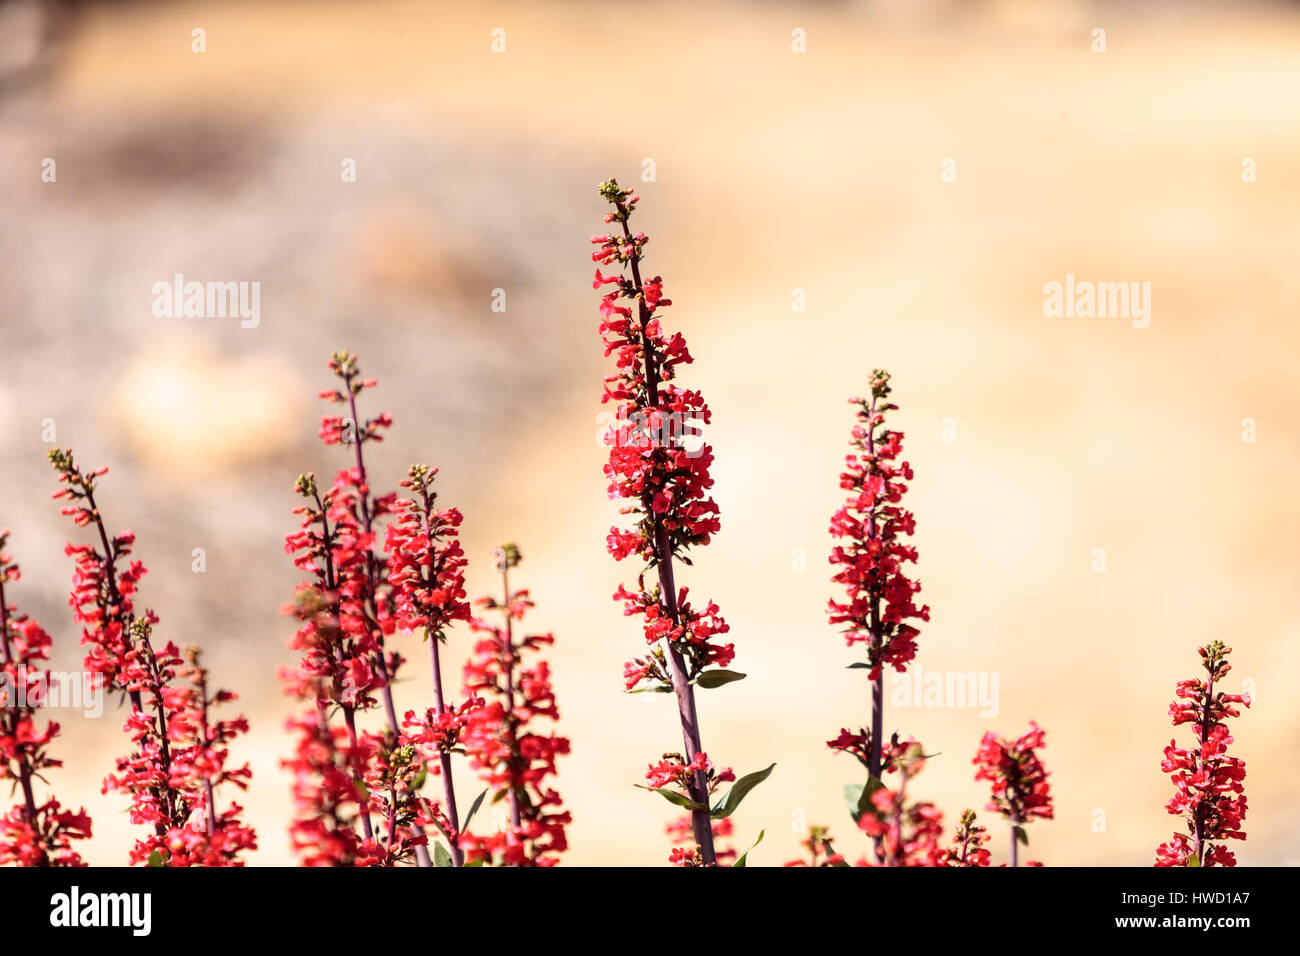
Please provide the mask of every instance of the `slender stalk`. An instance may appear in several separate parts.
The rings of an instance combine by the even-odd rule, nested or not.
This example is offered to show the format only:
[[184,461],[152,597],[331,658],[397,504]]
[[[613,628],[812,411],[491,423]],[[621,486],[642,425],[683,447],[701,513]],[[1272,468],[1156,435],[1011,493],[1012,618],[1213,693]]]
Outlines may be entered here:
[[[205,749],[210,743],[208,720],[208,714],[209,700],[207,692],[206,671],[201,668],[196,658],[194,665],[198,672],[197,681],[201,702],[200,710],[202,742]],[[215,801],[211,780],[205,776],[204,785],[206,832],[210,838],[215,832]]]
[[[1199,744],[1196,756],[1197,772],[1204,772],[1204,745],[1212,729],[1211,725],[1212,715],[1211,709],[1214,691],[1214,667],[1210,666],[1207,670],[1208,677],[1203,706],[1202,717],[1199,723]],[[1205,836],[1207,802],[1202,801],[1195,806],[1193,821],[1193,852],[1201,866],[1205,865],[1203,853]]]
[[[458,835],[460,827],[452,776],[450,754],[440,749],[440,760],[448,820]],[[430,645],[430,653],[436,706],[439,713],[445,713],[447,709],[444,699],[439,652],[439,637],[435,634],[430,634],[426,627],[426,638]],[[459,867],[463,865],[465,855],[454,840],[450,840],[453,865]]]
[[511,596],[508,580],[508,562],[503,554],[502,561],[502,577],[503,585],[506,646],[505,651],[505,686],[507,706],[506,720],[510,741],[510,758],[511,784],[508,795],[510,819],[512,827],[519,828],[521,824],[521,811],[518,791],[514,782],[521,761],[516,727],[514,687],[514,667],[516,660],[516,650],[513,640],[512,614],[510,610]]
[[[702,749],[700,730],[693,689],[681,653],[669,642],[667,649],[671,678],[677,702],[687,760],[692,762]],[[661,600],[668,611],[675,627],[681,626],[673,568],[673,554],[668,531],[657,517],[652,517],[654,549],[660,584]],[[701,808],[691,811],[693,834],[705,866],[716,865],[706,774],[698,770],[693,776],[689,798]],[[654,350],[645,331],[649,318],[643,292],[637,299],[642,333],[642,348],[645,370],[647,399],[653,407],[659,404],[659,371]],[[628,223],[627,208],[622,202],[617,204],[624,237],[634,250],[629,260],[635,286],[640,294],[643,288],[639,265],[641,254],[633,241]],[[647,515],[655,515],[647,501],[646,509]]]
[[[359,504],[364,529],[369,535],[374,528],[369,503],[368,479],[362,449],[361,428],[356,405],[355,392],[352,387],[352,374],[347,374],[344,379],[348,394],[348,401],[354,429],[355,459],[360,489]],[[376,670],[383,682],[381,693],[388,726],[395,741],[401,736],[401,730],[397,715],[385,653],[383,633],[376,627],[378,649],[375,655]],[[366,600],[374,620],[378,622],[378,610],[375,596],[378,592],[378,576],[373,551],[368,551],[366,556],[368,577],[370,582],[370,593]],[[425,846],[415,846],[418,867],[428,867],[433,865]],[[412,829],[419,836],[424,836],[424,830],[419,824],[413,824]]]
[[[82,478],[82,486],[104,550],[104,559],[105,575],[109,588],[109,598],[114,605],[120,605],[121,599],[117,585],[115,573],[115,556],[102,517],[94,499],[90,483],[87,479]],[[141,709],[143,699],[139,690],[130,690],[129,697],[134,708]],[[124,626],[122,634],[129,639],[130,628]],[[159,829],[159,834],[165,833],[165,829]]]
[[[328,523],[327,510],[318,492],[313,492],[317,510],[321,516],[323,568],[326,587],[332,593],[337,594],[338,585],[333,560],[333,536]],[[359,762],[358,738],[353,707],[340,701],[339,706],[343,713],[351,747],[353,780],[360,794],[366,792]],[[359,798],[363,833],[367,840],[373,839],[373,829],[370,818],[368,801]],[[330,648],[336,667],[341,659],[340,651],[336,644]],[[335,620],[339,617],[336,596],[333,613]]]
[[1018,849],[1019,843],[1018,834],[1018,830],[1021,824],[1014,816],[1011,820],[1011,825],[1009,864],[1012,868],[1018,867]]
[[[868,769],[870,776],[878,781],[882,779],[883,716],[884,708],[883,665],[880,665],[880,672],[872,682],[872,727]],[[882,638],[880,622],[880,596],[876,588],[870,601],[870,636],[873,659],[878,660],[882,647]],[[871,400],[867,436],[867,452],[870,462],[874,467],[875,445],[875,419],[877,399],[873,393]],[[868,522],[870,539],[877,539],[879,532],[873,503]]]
[[[19,756],[20,782],[24,797],[23,816],[30,825],[35,825],[37,818],[37,809],[31,782],[31,770],[24,754]],[[4,579],[0,576],[0,655],[0,664],[9,665],[13,660],[9,643],[8,606],[4,591]],[[9,731],[12,735],[17,730],[17,701],[7,702],[6,710],[9,715]],[[49,863],[43,853],[43,866]]]

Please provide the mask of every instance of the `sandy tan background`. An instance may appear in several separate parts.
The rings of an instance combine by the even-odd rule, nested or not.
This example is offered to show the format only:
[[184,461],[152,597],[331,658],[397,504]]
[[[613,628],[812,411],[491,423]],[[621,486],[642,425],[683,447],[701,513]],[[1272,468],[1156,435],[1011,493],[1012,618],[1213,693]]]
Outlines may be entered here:
[[[65,595],[70,572],[40,430],[47,417],[86,462],[112,465],[102,502],[112,524],[135,528],[162,634],[202,643],[221,682],[240,691],[255,730],[236,752],[256,767],[249,814],[262,836],[256,863],[287,863],[284,704],[273,677],[292,627],[277,614],[296,579],[281,550],[295,474],[341,464],[313,439],[327,352],[340,345],[358,350],[397,426],[371,467],[390,486],[414,459],[441,465],[445,500],[463,507],[473,593],[494,586],[486,552],[505,537],[521,543],[538,627],[555,630],[558,697],[574,748],[559,783],[573,810],[570,863],[651,864],[665,860],[667,805],[633,788],[650,759],[681,744],[669,703],[621,693],[620,665],[642,645],[609,596],[623,572],[602,551],[615,508],[605,501],[596,423],[602,374],[586,240],[604,211],[593,186],[611,174],[633,183],[650,157],[641,222],[697,361],[687,379],[711,400],[723,531],[684,579],[724,608],[748,681],[701,696],[707,750],[741,772],[779,763],[735,818],[741,841],[768,830],[751,862],[772,865],[794,856],[801,820],[830,822],[847,852],[859,852],[840,793],[858,772],[822,742],[867,719],[865,683],[825,617],[827,526],[851,410],[844,402],[878,365],[892,369],[912,463],[924,597],[934,610],[918,656],[925,671],[997,671],[999,715],[954,709],[891,710],[886,720],[940,753],[916,785],[953,816],[985,801],[969,763],[983,731],[1020,732],[1032,717],[1047,729],[1057,820],[1033,825],[1031,857],[1053,864],[1146,864],[1177,822],[1162,811],[1171,788],[1159,768],[1173,683],[1194,673],[1196,646],[1217,635],[1236,647],[1233,681],[1252,679],[1259,703],[1236,727],[1251,803],[1242,863],[1295,863],[1297,704],[1297,304],[1300,299],[1300,10],[1291,5],[1009,3],[641,4],[175,3],[59,5],[48,44],[34,41],[42,8],[6,3],[0,98],[0,365],[0,518],[28,575],[13,595],[57,636],[61,665],[79,660]],[[58,795],[95,813],[94,863],[120,862],[132,837],[120,798],[99,796],[98,783],[121,744],[120,716],[67,722]],[[262,324],[153,318],[150,287],[174,275],[262,282]],[[1043,318],[1042,285],[1069,274],[1100,281],[1151,281],[1153,321]],[[428,682],[414,664],[398,705],[425,702]],[[57,159],[57,183],[39,182],[41,158]],[[491,289],[507,289],[508,311],[490,312]],[[357,159],[358,182],[339,181],[344,157]],[[1106,29],[1107,52],[1089,52],[1093,28]],[[207,550],[207,573],[190,572],[194,547]],[[206,29],[207,53],[190,52],[193,28]],[[806,30],[807,53],[791,52],[793,29]],[[506,53],[489,51],[496,27],[506,29]],[[1245,157],[1257,161],[1258,182],[1241,181]],[[806,290],[807,312],[792,312],[792,289]],[[940,181],[945,158],[956,160],[957,182]]]

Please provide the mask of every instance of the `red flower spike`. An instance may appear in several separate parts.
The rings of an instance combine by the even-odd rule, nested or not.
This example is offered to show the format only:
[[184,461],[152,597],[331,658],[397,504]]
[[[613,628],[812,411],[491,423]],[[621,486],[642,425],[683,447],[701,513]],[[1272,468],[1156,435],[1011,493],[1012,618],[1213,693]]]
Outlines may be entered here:
[[52,449],[48,456],[63,486],[54,497],[75,503],[61,509],[80,527],[95,526],[103,552],[90,545],[68,545],[65,551],[75,559],[71,604],[89,650],[85,659],[86,671],[127,697],[132,708],[124,728],[131,740],[133,752],[116,760],[115,772],[105,778],[103,791],[124,791],[131,800],[130,822],[152,828],[152,835],[137,840],[130,853],[130,863],[158,866],[243,866],[243,853],[256,849],[256,833],[241,821],[242,809],[237,803],[218,811],[216,789],[227,783],[244,790],[251,777],[250,767],[227,768],[228,742],[249,729],[245,718],[212,722],[208,708],[235,698],[227,690],[209,694],[206,673],[198,664],[198,649],[191,649],[184,660],[172,642],[156,650],[151,636],[159,618],[149,610],[137,616],[132,600],[146,569],[137,559],[120,566],[129,555],[135,536],[128,531],[110,539],[93,495],[105,467],[82,473],[69,449]]
[[910,620],[929,621],[929,607],[916,607],[915,598],[921,587],[907,576],[904,565],[917,561],[916,549],[901,542],[915,531],[915,518],[900,503],[913,474],[908,462],[896,463],[902,449],[903,433],[882,429],[887,412],[898,409],[890,400],[889,373],[878,369],[871,375],[870,398],[850,400],[859,409],[840,486],[850,493],[843,506],[831,517],[830,534],[840,542],[833,547],[829,561],[839,568],[831,580],[846,587],[847,600],[828,602],[829,622],[846,625],[844,633],[848,645],[863,644],[872,687],[872,727],[860,746],[870,777],[880,780],[882,767],[884,687],[882,670],[887,666],[901,673],[915,656],[918,630]]
[[1012,825],[1010,848],[1010,866],[1018,866],[1018,847],[1024,836],[1023,826],[1035,818],[1052,819],[1054,815],[1047,773],[1036,751],[1045,745],[1045,733],[1032,721],[1029,731],[1016,740],[1000,738],[992,732],[985,733],[973,762],[978,768],[974,779],[990,781],[992,785],[992,798],[986,809],[998,812]]
[[[627,502],[622,513],[635,516],[632,528],[610,528],[608,550],[617,561],[636,556],[645,563],[634,592],[620,585],[615,595],[629,616],[639,616],[650,654],[625,664],[625,688],[674,690],[687,754],[682,763],[692,769],[683,781],[690,800],[700,808],[692,811],[694,839],[704,866],[718,862],[708,808],[709,780],[699,763],[703,756],[693,685],[710,668],[725,668],[734,659],[734,646],[716,640],[730,630],[712,601],[693,608],[675,582],[675,561],[690,564],[685,554],[690,547],[706,545],[719,529],[718,507],[710,496],[712,448],[695,440],[712,416],[700,393],[674,384],[678,368],[693,361],[682,335],[664,331],[659,312],[672,304],[664,295],[661,277],[642,280],[641,265],[648,236],[630,231],[629,221],[640,198],[610,179],[598,191],[614,207],[604,220],[617,226],[610,233],[592,236],[594,262],[620,270],[608,276],[597,267],[593,288],[609,287],[601,296],[599,330],[606,357],[614,356],[616,371],[605,378],[603,401],[617,404],[617,421],[603,437],[610,449],[605,471],[610,497]],[[645,575],[654,569],[658,585],[647,585]],[[677,862],[694,858],[683,849]]]
[[1167,805],[1168,813],[1185,818],[1188,833],[1175,835],[1156,850],[1156,867],[1236,866],[1236,856],[1220,841],[1247,838],[1241,828],[1248,806],[1244,791],[1245,765],[1241,759],[1227,756],[1227,747],[1234,741],[1224,721],[1241,715],[1236,705],[1250,707],[1249,695],[1229,694],[1215,688],[1231,669],[1226,657],[1232,650],[1216,640],[1199,649],[1206,678],[1180,681],[1169,713],[1175,726],[1189,723],[1196,745],[1184,750],[1173,741],[1165,749],[1162,770],[1169,774],[1177,792]]
[[509,571],[522,560],[517,546],[509,543],[496,550],[497,568],[502,575],[503,601],[486,596],[475,603],[487,610],[499,612],[502,622],[498,627],[475,617],[470,623],[471,629],[482,636],[463,672],[467,694],[480,694],[489,702],[469,714],[463,741],[471,763],[496,799],[504,796],[510,817],[493,832],[464,832],[459,840],[468,862],[505,866],[554,866],[567,848],[566,827],[572,818],[549,781],[556,775],[556,758],[570,752],[570,741],[539,726],[541,720],[556,722],[559,716],[547,661],[525,662],[525,654],[535,655],[555,642],[552,634],[515,637],[515,625],[533,605],[527,590],[510,590]]
[[41,668],[50,655],[51,639],[38,623],[9,605],[4,584],[20,580],[20,568],[4,550],[10,531],[0,529],[0,675],[0,777],[15,781],[21,801],[0,818],[0,865],[75,867],[85,866],[73,843],[91,837],[91,819],[83,809],[75,813],[63,809],[53,795],[41,802],[36,798],[35,781],[45,779],[44,773],[63,764],[49,752],[49,745],[58,736],[59,724],[49,721],[41,728],[36,715],[49,675]]

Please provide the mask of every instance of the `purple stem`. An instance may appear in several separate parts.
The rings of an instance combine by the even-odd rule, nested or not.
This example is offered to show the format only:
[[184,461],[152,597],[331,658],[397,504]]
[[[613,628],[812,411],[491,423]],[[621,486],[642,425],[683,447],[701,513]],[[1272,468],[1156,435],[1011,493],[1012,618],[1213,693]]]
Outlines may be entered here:
[[[444,750],[439,751],[448,819],[458,839],[460,830],[456,801],[453,784],[450,754]],[[439,713],[445,713],[447,709],[444,700],[439,651],[440,640],[437,634],[429,634],[426,629],[427,638],[430,644],[430,653],[436,706]],[[454,866],[459,867],[463,865],[464,855],[456,840],[449,840],[451,853]]]
[[[677,702],[687,760],[692,762],[702,749],[701,737],[693,690],[682,655],[670,641],[667,647],[671,678]],[[698,770],[693,776],[689,798],[701,808],[691,811],[693,834],[705,866],[716,865],[706,774]],[[653,540],[660,583],[661,597],[676,628],[681,626],[673,568],[673,554],[667,530],[656,516],[652,521],[654,531]],[[643,293],[638,298],[639,315],[641,326],[647,397],[652,406],[658,406],[659,371],[655,361],[655,354],[645,330],[650,318]],[[617,204],[624,237],[634,250],[629,260],[635,288],[641,293],[642,281],[639,269],[640,252],[636,248],[629,228],[627,207],[621,202]],[[646,512],[653,516],[653,512],[647,505]]]
[[[377,631],[378,650],[375,655],[376,669],[383,683],[381,694],[389,728],[395,741],[401,734],[391,687],[391,679],[386,663],[383,633]],[[355,393],[352,387],[352,375],[347,375],[344,380],[348,393],[349,407],[355,431],[355,456],[359,485],[368,486],[367,474],[363,458],[361,428],[356,406]],[[367,555],[367,570],[371,588],[371,593],[368,602],[377,622],[378,610],[374,597],[378,594],[378,582],[373,553],[369,551]],[[369,491],[362,493],[359,498],[363,527],[368,534],[372,532],[372,518],[369,507]],[[418,867],[431,867],[432,863],[426,847],[417,845],[415,851]],[[425,836],[423,828],[417,824],[413,824],[412,829],[419,836]]]

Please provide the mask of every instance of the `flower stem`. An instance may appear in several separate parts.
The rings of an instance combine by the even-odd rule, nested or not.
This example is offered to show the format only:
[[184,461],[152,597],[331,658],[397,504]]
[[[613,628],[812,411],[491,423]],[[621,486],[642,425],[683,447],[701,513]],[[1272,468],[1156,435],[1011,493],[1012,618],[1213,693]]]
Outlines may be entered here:
[[505,635],[506,643],[504,658],[505,663],[506,723],[510,739],[510,787],[508,795],[511,826],[518,829],[521,825],[521,811],[516,780],[521,762],[516,727],[514,685],[514,667],[516,660],[516,650],[513,640],[512,614],[510,609],[511,597],[508,580],[508,560],[502,555],[502,577],[504,596]]
[[[31,773],[26,754],[19,752],[17,761],[19,766],[20,780],[24,798],[23,816],[29,825],[36,826],[37,812],[31,781]],[[8,607],[3,588],[4,577],[0,576],[0,655],[0,663],[7,666],[13,662],[9,642],[8,617]],[[18,721],[17,712],[17,701],[7,703],[6,710],[11,716],[10,736],[15,735]],[[16,673],[16,693],[21,686],[23,675]]]
[[[354,430],[355,460],[358,474],[359,502],[363,527],[367,534],[372,533],[373,523],[369,502],[368,482],[362,447],[361,427],[356,406],[355,392],[352,386],[352,374],[347,374],[344,378]],[[376,669],[382,681],[381,695],[390,732],[394,741],[400,737],[401,732],[391,687],[391,678],[385,657],[384,637],[382,631],[376,626],[375,630],[378,648],[374,656]],[[367,572],[370,584],[370,594],[366,600],[377,626],[378,622],[378,611],[375,596],[378,592],[378,576],[373,549],[366,554]],[[415,851],[418,866],[423,867],[433,866],[426,847],[417,844]],[[411,828],[419,836],[424,836],[423,828],[415,823]]]
[[[692,763],[702,749],[700,731],[693,690],[682,656],[670,640],[667,649],[671,677],[677,702],[687,760]],[[668,531],[658,518],[652,518],[654,547],[660,583],[661,598],[676,628],[681,625],[673,569],[673,554]],[[701,770],[693,775],[689,798],[701,808],[691,811],[693,834],[705,866],[716,865],[706,774]],[[643,292],[637,299],[641,329],[647,400],[652,408],[659,405],[659,371],[655,353],[646,331],[649,315]],[[628,260],[636,289],[641,292],[643,285],[639,267],[641,253],[633,241],[628,222],[627,208],[621,201],[618,205],[622,230],[627,243],[635,250]],[[646,513],[653,516],[654,512],[647,502]]]
[[[450,755],[447,751],[440,749],[439,754],[448,820],[458,839],[460,826],[453,783]],[[436,707],[440,714],[445,713],[447,709],[444,698],[441,672],[438,635],[429,633],[426,628],[426,637],[429,642],[432,673]],[[463,865],[465,855],[455,839],[449,839],[453,865],[459,867]]]

